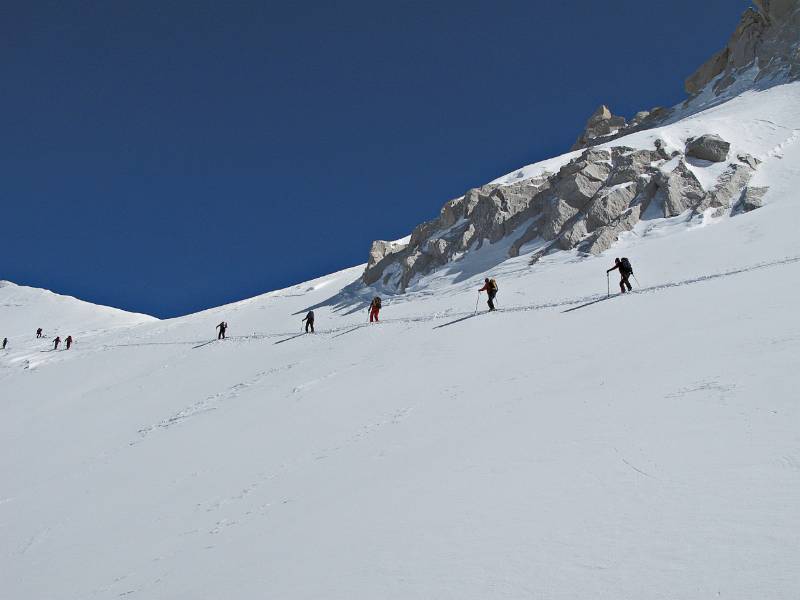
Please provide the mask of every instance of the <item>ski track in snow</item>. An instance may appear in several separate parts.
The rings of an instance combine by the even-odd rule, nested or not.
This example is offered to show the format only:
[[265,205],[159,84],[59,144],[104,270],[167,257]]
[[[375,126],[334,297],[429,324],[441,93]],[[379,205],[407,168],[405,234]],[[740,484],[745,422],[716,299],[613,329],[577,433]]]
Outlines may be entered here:
[[215,394],[193,404],[154,424],[138,429],[139,438],[128,443],[135,446],[156,430],[166,430],[187,420],[218,409],[225,403],[237,397],[249,388],[258,384],[269,376],[294,368],[300,363],[291,363],[284,366],[268,369],[257,374],[247,381],[236,384],[225,391]]
[[[331,458],[336,454],[364,441],[387,426],[396,426],[406,419],[415,407],[410,406],[392,412],[380,420],[363,425],[336,444],[315,449],[281,465],[277,470],[259,475],[255,480],[241,487],[232,495],[197,506],[196,510],[213,514],[224,509],[234,517],[214,517],[214,522],[209,527],[192,530],[186,534],[200,534],[217,535],[232,527],[241,525],[252,519],[266,516],[282,505],[290,503],[292,498],[278,497],[264,498],[271,493],[267,489],[256,499],[257,491],[285,476],[313,466],[320,461]],[[253,505],[243,510],[238,505],[251,499]]]

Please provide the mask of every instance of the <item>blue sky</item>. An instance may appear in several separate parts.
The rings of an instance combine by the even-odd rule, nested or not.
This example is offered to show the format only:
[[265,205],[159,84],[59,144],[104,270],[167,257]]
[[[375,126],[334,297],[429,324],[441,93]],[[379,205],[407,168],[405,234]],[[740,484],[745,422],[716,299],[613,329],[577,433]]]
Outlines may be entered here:
[[748,2],[722,0],[651,2],[645,10],[640,0],[537,2],[524,1],[266,2],[141,2],[34,2],[7,4],[0,11],[0,76],[2,248],[0,278],[162,317],[185,314],[305,280],[366,261],[371,240],[402,238],[419,222],[434,217],[443,202],[520,166],[567,151],[591,112],[603,102],[625,117],[656,105],[671,105],[683,99],[683,79],[726,42]]

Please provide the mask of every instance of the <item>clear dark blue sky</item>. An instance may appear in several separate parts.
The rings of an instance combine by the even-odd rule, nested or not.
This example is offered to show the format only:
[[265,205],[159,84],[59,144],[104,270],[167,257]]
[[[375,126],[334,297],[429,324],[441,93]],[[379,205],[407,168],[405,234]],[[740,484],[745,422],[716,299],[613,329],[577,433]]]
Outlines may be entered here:
[[488,0],[294,2],[138,1],[41,1],[5,3],[0,11],[0,206],[2,210],[1,278],[157,316],[174,316],[254,295],[365,261],[371,240],[400,238],[419,222],[434,217],[443,202],[517,167],[567,151],[595,106],[605,102],[623,116],[657,105],[671,105],[683,99],[682,80],[726,41],[749,2],[729,0],[666,0],[645,5],[639,0],[537,2]]

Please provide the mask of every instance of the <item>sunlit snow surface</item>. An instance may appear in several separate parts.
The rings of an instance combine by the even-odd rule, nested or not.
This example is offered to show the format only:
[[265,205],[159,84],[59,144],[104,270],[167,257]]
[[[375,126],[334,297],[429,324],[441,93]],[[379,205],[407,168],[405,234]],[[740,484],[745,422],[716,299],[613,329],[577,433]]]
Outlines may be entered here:
[[[800,371],[800,236],[800,85],[747,94],[657,131],[643,132],[615,144],[651,146],[657,136],[678,147],[685,136],[715,132],[764,161],[753,183],[771,187],[765,208],[730,219],[646,219],[605,255],[594,259],[561,252],[530,266],[529,255],[506,261],[504,244],[484,248],[415,283],[407,294],[385,299],[381,325],[366,324],[370,291],[357,288],[361,267],[180,319],[157,321],[10,285],[0,286],[0,333],[11,340],[0,360],[0,597],[18,600],[107,598],[478,599],[500,598],[795,599],[800,589]],[[631,296],[607,298],[606,268],[622,254],[632,260],[640,286]],[[480,282],[489,274],[498,280],[500,313],[474,315]],[[317,314],[317,335],[301,335],[301,319],[312,306]],[[77,337],[72,351],[50,351],[55,333]],[[225,319],[231,339],[216,342],[214,326]],[[36,326],[44,327],[48,340],[34,340]]]

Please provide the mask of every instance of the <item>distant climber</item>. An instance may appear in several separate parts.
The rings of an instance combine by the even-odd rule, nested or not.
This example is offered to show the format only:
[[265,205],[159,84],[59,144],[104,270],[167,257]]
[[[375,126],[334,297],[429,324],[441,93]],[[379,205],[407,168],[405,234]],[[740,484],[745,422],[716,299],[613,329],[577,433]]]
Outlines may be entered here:
[[630,262],[628,258],[624,257],[615,259],[615,266],[607,270],[607,274],[614,270],[619,270],[621,277],[620,284],[621,293],[625,293],[632,290],[632,287],[629,281],[629,277],[633,275],[633,270]]
[[309,311],[305,318],[301,320],[305,322],[305,332],[308,333],[310,328],[310,333],[314,333],[314,322],[315,316],[313,310]]
[[42,333],[42,328],[38,328],[36,332],[36,337],[37,339],[41,338],[43,334]]
[[381,299],[382,298],[375,296],[370,304],[369,311],[369,322],[379,322],[379,313],[381,309]]
[[4,338],[2,344],[2,349],[5,350],[8,343],[8,339],[6,338]]
[[61,337],[57,336],[54,341],[54,350],[57,350],[59,345],[61,341]]
[[66,349],[69,350],[70,349],[73,342],[73,339],[71,335],[69,335],[65,340],[66,345]]
[[498,286],[494,278],[485,278],[485,283],[483,287],[479,289],[479,292],[486,291],[488,296],[488,301],[489,311],[495,311],[494,299],[496,296],[498,290]]
[[222,321],[218,326],[217,324],[216,328],[219,329],[218,336],[218,340],[226,339],[226,332],[228,325],[225,321]]

